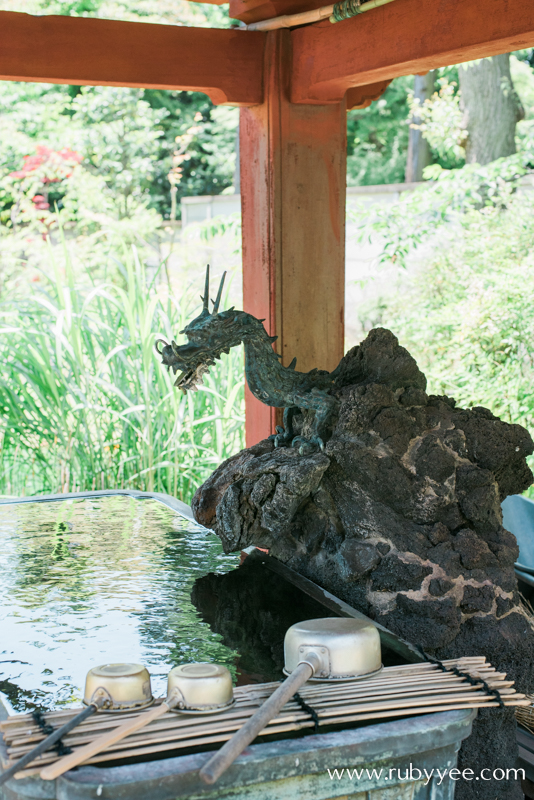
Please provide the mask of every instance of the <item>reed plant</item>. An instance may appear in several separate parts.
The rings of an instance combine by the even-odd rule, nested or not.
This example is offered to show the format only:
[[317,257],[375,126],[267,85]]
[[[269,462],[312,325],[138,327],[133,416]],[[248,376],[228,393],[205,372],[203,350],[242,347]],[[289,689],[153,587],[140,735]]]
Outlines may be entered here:
[[156,338],[174,339],[192,315],[198,302],[188,290],[177,300],[159,280],[157,271],[150,281],[134,247],[121,257],[122,284],[102,282],[96,285],[77,280],[67,252],[60,269],[51,250],[54,272],[25,297],[4,300],[0,305],[0,351],[3,367],[0,377],[1,427],[0,456],[0,493],[12,495],[122,488],[167,492],[188,502],[196,488],[219,463],[244,445],[244,376],[242,351],[234,349],[214,366],[197,393],[184,395],[173,386],[173,378],[160,364],[154,349]]

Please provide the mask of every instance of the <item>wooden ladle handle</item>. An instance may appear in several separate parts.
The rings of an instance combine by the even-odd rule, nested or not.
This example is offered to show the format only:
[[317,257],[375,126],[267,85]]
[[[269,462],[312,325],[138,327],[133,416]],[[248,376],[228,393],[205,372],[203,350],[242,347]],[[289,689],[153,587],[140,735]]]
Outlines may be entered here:
[[97,705],[92,703],[80,712],[67,723],[54,731],[18,761],[0,775],[0,785],[6,782],[12,777],[50,748],[63,737],[83,721],[97,711]]
[[315,653],[311,652],[306,655],[306,661],[301,662],[291,674],[274,692],[269,698],[255,713],[221,748],[204,766],[200,771],[200,775],[205,783],[213,784],[276,715],[301,687],[305,683],[314,675],[320,664],[320,659]]
[[55,762],[43,768],[40,773],[40,777],[45,780],[53,780],[73,768],[86,761],[93,756],[138,730],[167,712],[172,706],[165,702],[147,712],[142,713],[107,733],[93,740],[83,747]]

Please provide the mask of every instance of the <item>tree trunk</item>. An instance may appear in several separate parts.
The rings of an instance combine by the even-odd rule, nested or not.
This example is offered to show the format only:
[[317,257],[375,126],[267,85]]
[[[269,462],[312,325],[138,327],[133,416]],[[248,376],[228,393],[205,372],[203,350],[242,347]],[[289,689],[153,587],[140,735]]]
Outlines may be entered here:
[[524,110],[513,86],[510,69],[510,57],[508,53],[459,66],[459,81],[462,107],[464,112],[464,126],[467,132],[466,151],[466,163],[487,164],[498,158],[511,155],[516,152],[515,139],[516,124],[524,115]]
[[[423,169],[431,163],[431,154],[430,147],[427,141],[423,136],[421,130],[414,128],[410,128],[407,162],[405,177],[405,182],[415,182],[423,180]],[[430,98],[434,90],[434,71],[430,71],[425,75],[415,75],[414,88],[414,98],[419,101],[421,105]],[[411,119],[411,123],[416,124],[420,124],[421,120],[416,112]]]

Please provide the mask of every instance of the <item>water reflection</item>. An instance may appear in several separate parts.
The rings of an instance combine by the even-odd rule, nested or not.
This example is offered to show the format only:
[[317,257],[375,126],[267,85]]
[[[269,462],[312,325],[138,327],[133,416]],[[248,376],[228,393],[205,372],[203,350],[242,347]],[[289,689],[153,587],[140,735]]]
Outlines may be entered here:
[[266,680],[278,680],[283,678],[285,632],[291,625],[304,620],[336,615],[277,574],[272,572],[258,560],[248,557],[239,569],[223,574],[208,574],[197,579],[193,587],[192,600],[212,629],[221,635],[225,645],[239,652],[237,663],[239,683],[260,682]]
[[209,571],[225,572],[237,566],[237,556],[224,556],[218,538],[154,500],[141,501],[123,496],[0,506],[0,663],[0,685],[0,690],[6,694],[17,711],[79,703],[87,670],[92,666],[107,661],[142,661],[153,675],[153,692],[164,695],[167,671],[182,661],[213,660],[228,665],[235,674],[236,650],[223,644],[221,635],[213,632],[191,604],[190,593],[195,579]]

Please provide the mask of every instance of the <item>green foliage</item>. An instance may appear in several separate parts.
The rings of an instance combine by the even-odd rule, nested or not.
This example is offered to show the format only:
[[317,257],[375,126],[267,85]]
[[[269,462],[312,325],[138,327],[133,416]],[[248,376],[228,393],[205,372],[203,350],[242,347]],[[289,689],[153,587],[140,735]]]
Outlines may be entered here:
[[157,168],[157,158],[160,148],[159,139],[164,135],[159,125],[168,112],[164,109],[154,109],[143,98],[142,90],[113,87],[83,87],[81,91],[71,102],[68,111],[71,116],[71,140],[84,157],[84,165],[89,171],[102,177],[108,186],[108,194],[117,200],[116,211],[119,218],[129,217],[139,205],[148,204],[150,188]]
[[403,182],[406,166],[406,157],[409,131],[407,122],[408,112],[408,93],[413,79],[408,77],[394,80],[380,99],[372,103],[368,108],[349,111],[347,115],[347,185],[368,185]]
[[[3,83],[0,87],[0,134],[3,142],[0,154],[0,176],[19,167],[22,157],[31,153],[33,142],[59,150],[66,146],[78,148],[93,170],[120,191],[120,216],[130,215],[128,209],[135,197],[169,219],[171,211],[170,172],[175,141],[195,125],[198,129],[189,146],[177,192],[177,202],[184,195],[217,194],[232,186],[235,164],[235,150],[238,109],[216,108],[205,94],[187,92],[99,87],[74,87]],[[22,11],[35,14],[58,14],[213,27],[229,27],[228,7],[177,0],[22,0],[0,0],[0,9]]]
[[228,16],[228,5],[224,4],[220,6],[183,0],[0,0],[0,10],[16,11],[39,15],[46,14],[55,14],[75,16],[90,16],[102,18],[185,25],[193,25],[199,27],[228,27],[231,23]]
[[102,4],[102,0],[41,0],[43,11],[53,14],[80,16],[87,16],[96,14],[99,10]]
[[238,108],[215,107],[205,95],[199,93],[177,92],[145,92],[145,96],[156,108],[159,102],[164,102],[169,114],[161,126],[164,133],[155,183],[151,189],[151,203],[164,217],[169,217],[169,173],[173,165],[172,154],[180,144],[180,138],[187,136],[188,140],[185,157],[181,162],[181,177],[177,189],[177,203],[184,196],[212,195],[219,194],[232,186],[236,162],[236,142],[239,114]]
[[[413,101],[413,78],[408,76],[395,79],[389,86],[383,96],[365,109],[348,111],[347,120],[348,147],[347,172],[348,185],[368,185],[404,182],[405,175],[410,123],[414,106]],[[433,162],[446,169],[456,168],[463,164],[463,153],[457,148],[461,147],[460,118],[457,67],[448,67],[436,71],[437,90],[433,98],[424,105],[423,132],[430,145]]]
[[242,223],[240,212],[232,212],[234,213],[212,217],[197,225],[200,235],[201,240],[208,243],[217,237],[221,237],[230,234],[234,242],[234,253],[240,253],[241,249]]
[[148,281],[134,250],[124,252],[124,289],[108,282],[86,287],[75,280],[67,251],[64,256],[65,275],[56,264],[56,277],[23,298],[6,300],[0,305],[1,399],[0,493],[16,494],[128,487],[160,491],[189,500],[196,487],[224,459],[243,446],[244,414],[243,353],[234,349],[206,376],[206,385],[195,394],[182,395],[172,386],[172,378],[161,366],[153,349],[157,336],[173,338],[193,312],[190,292],[179,303]]
[[534,306],[528,288],[534,276],[534,197],[522,194],[514,196],[506,209],[490,206],[467,212],[461,226],[445,250],[403,283],[401,292],[383,300],[374,311],[374,322],[390,327],[415,357],[428,378],[430,393],[451,395],[462,406],[486,406],[505,421],[522,424],[534,434]]
[[[143,184],[143,175],[134,171],[145,164],[145,176],[153,163],[142,155],[150,147],[139,143],[141,134],[145,132],[148,140],[153,131],[143,129],[143,121],[132,117],[120,132],[121,119],[118,115],[114,125],[92,126],[89,132],[82,131],[72,121],[69,137],[61,135],[48,137],[51,142],[70,140],[76,150],[65,146],[57,149],[40,144],[26,134],[11,136],[12,148],[4,153],[5,172],[0,178],[0,273],[3,283],[9,282],[18,275],[26,285],[28,279],[39,280],[40,271],[48,271],[47,239],[56,240],[60,224],[65,231],[77,271],[90,272],[95,279],[104,274],[122,281],[114,260],[123,243],[137,243],[147,252],[147,240],[153,238],[161,222],[157,213],[148,207],[150,196]],[[92,138],[109,137],[92,166],[87,156]],[[116,184],[112,185],[106,179],[116,167]],[[83,92],[76,100],[81,104],[85,98]],[[124,141],[123,148],[117,143],[121,135]],[[150,107],[134,100],[134,105],[145,105],[152,114]],[[80,151],[86,146],[85,159]],[[108,127],[115,128],[109,136]],[[30,155],[22,157],[24,150]]]
[[[365,109],[349,111],[347,117],[348,150],[347,171],[348,185],[367,185],[403,182],[405,174],[410,121],[413,109],[412,77],[402,77],[394,80],[381,98]],[[458,66],[451,66],[435,70],[436,92],[423,106],[423,134],[429,143],[432,155],[432,162],[444,169],[457,169],[464,164],[463,141],[466,135],[462,128],[463,119],[458,88]],[[534,120],[534,73],[531,63],[533,50],[521,51],[511,57],[511,68],[514,85],[527,112],[525,121],[518,123],[517,134],[520,143],[534,138],[531,120]],[[431,171],[427,177],[434,177]]]
[[[83,155],[83,165],[92,175],[99,176],[106,184],[103,189],[109,203],[116,199],[114,213],[118,219],[130,216],[140,208],[150,207],[168,219],[171,208],[169,175],[177,139],[191,130],[195,131],[188,144],[177,194],[178,200],[182,195],[218,194],[232,185],[235,166],[235,148],[238,118],[238,109],[214,107],[207,96],[197,93],[105,87],[74,87],[4,82],[0,86],[0,132],[3,144],[0,150],[0,179],[21,167],[23,157],[33,153],[40,144],[58,151],[68,146]],[[10,204],[0,193],[0,208]],[[85,205],[85,198],[80,198],[81,205]]]
[[[4,286],[0,345],[7,360],[2,380],[3,394],[0,492],[17,493],[124,486],[159,489],[188,499],[196,486],[223,459],[243,445],[243,354],[234,351],[207,378],[204,390],[182,398],[158,363],[152,348],[157,331],[169,337],[184,326],[190,307],[187,291],[178,305],[153,283],[147,282],[139,257],[132,258],[129,243],[138,243],[144,258],[164,216],[170,216],[170,174],[179,140],[188,139],[176,194],[215,194],[232,186],[238,110],[216,107],[201,93],[16,83],[0,84],[0,272]],[[42,0],[2,0],[0,8],[37,13],[53,13],[225,27],[229,24],[226,8],[171,0]],[[55,277],[50,280],[50,257],[55,260]]]
[[469,227],[471,218],[465,214],[473,210],[483,208],[505,209],[518,189],[522,177],[526,175],[534,164],[534,140],[524,151],[509,157],[497,160],[485,166],[473,164],[458,170],[444,170],[438,165],[433,165],[431,174],[435,179],[433,184],[419,187],[413,192],[404,194],[398,202],[391,206],[377,206],[370,209],[360,205],[351,207],[348,211],[348,218],[360,228],[360,239],[369,238],[378,233],[382,240],[382,249],[379,258],[380,263],[392,262],[404,267],[409,254],[422,243],[437,233],[441,226],[455,224],[461,227]]
[[455,82],[450,82],[445,78],[439,78],[437,82],[439,88],[432,96],[421,104],[410,95],[408,99],[411,116],[417,116],[422,121],[418,124],[412,123],[411,127],[420,129],[435,156],[439,159],[441,165],[450,168],[460,166],[465,162],[464,144],[465,140],[465,132],[462,127],[463,114],[460,107],[460,95],[456,90],[457,86]]

